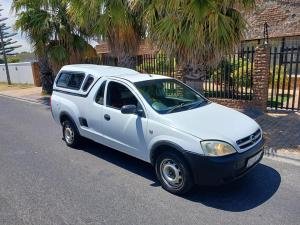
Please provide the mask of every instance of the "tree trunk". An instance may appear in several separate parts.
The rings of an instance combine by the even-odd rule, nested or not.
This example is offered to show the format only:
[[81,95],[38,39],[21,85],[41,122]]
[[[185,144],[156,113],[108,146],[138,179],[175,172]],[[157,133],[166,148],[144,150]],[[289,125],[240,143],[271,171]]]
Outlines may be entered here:
[[46,94],[52,94],[53,88],[53,84],[54,80],[53,73],[52,69],[49,63],[49,60],[47,56],[40,56],[38,58],[41,77],[42,89]]
[[136,69],[137,57],[131,56],[125,54],[117,57],[118,59],[118,66],[133,69],[135,70]]
[[205,79],[208,74],[208,70],[207,70],[206,66],[198,64],[199,65],[186,64],[184,65],[179,65],[179,70],[181,74],[183,82],[190,86],[194,89],[200,92],[203,92],[204,88],[203,86],[204,82]]

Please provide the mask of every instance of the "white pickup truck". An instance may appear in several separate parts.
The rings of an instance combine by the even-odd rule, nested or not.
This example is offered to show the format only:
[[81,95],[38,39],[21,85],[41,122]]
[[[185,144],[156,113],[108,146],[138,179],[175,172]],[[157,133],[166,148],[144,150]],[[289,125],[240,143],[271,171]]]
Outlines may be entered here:
[[51,102],[52,114],[56,122],[62,125],[63,136],[67,145],[73,147],[79,144],[82,136],[150,163],[155,167],[156,174],[164,189],[175,194],[183,194],[190,190],[195,184],[204,185],[218,185],[233,180],[242,176],[259,163],[263,156],[263,147],[264,143],[260,126],[253,120],[245,115],[232,109],[213,103],[194,90],[178,80],[158,75],[144,74],[125,68],[83,64],[81,65],[69,65],[62,67],[55,80]]

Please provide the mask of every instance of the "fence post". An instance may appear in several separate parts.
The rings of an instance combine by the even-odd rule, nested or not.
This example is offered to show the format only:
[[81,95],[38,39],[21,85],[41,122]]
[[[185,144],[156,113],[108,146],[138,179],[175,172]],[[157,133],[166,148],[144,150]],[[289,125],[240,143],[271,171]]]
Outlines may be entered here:
[[255,50],[254,63],[253,79],[252,84],[253,82],[253,99],[252,99],[254,107],[262,111],[266,111],[267,107],[268,96],[268,92],[269,84],[268,85],[270,71],[269,73],[270,63],[270,46],[267,44],[262,44],[257,46]]

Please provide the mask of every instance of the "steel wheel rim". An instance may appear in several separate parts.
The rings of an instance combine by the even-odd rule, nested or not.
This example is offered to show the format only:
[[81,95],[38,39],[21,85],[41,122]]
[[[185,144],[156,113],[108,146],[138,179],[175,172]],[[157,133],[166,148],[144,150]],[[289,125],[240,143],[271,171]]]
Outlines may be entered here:
[[165,159],[161,162],[160,166],[160,170],[161,176],[165,184],[172,188],[180,188],[183,184],[184,179],[183,177],[183,173],[181,169],[178,164],[171,159]]
[[74,140],[74,132],[72,128],[68,125],[65,127],[65,139],[68,144],[72,144]]

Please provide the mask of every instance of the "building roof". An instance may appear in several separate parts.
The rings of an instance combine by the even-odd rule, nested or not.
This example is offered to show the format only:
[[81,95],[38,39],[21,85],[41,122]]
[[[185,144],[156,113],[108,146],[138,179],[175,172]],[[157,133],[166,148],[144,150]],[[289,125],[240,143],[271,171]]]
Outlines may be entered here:
[[[137,55],[154,54],[158,52],[158,50],[155,46],[151,45],[149,41],[145,40],[144,40],[140,42],[139,48],[137,54]],[[107,42],[103,41],[103,42],[95,46],[95,47],[97,54],[109,54],[111,51],[109,46]]]
[[277,1],[263,0],[256,0],[256,7],[254,11],[250,11],[243,13],[247,21],[247,29],[245,37],[246,40],[257,39],[263,38],[264,24],[267,23],[268,25],[268,35],[273,38],[277,37],[288,36],[295,36],[300,34],[300,5],[299,0],[281,0]]
[[105,54],[110,53],[110,49],[109,46],[107,42],[101,42],[101,43],[96,45],[95,47],[97,54]]
[[72,64],[74,65],[69,65],[63,66],[61,70],[70,71],[74,71],[79,72],[77,71],[88,73],[98,78],[103,77],[114,77],[123,79],[127,80],[131,82],[136,82],[148,80],[153,79],[158,79],[169,78],[165,76],[150,74],[140,73],[134,70],[126,68],[120,67],[107,66],[90,64]]

